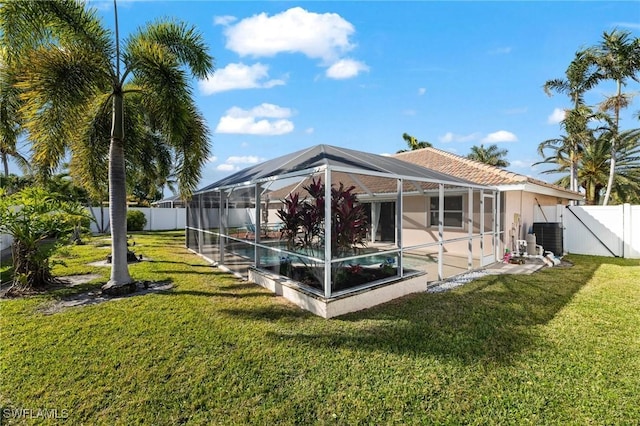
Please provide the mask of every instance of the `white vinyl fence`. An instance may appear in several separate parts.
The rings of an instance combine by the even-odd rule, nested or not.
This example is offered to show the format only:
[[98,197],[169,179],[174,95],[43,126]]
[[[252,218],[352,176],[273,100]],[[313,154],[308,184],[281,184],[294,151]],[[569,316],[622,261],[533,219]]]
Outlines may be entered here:
[[[186,225],[186,208],[129,208],[129,210],[138,210],[142,211],[147,219],[147,223],[144,229],[145,231],[174,230],[185,229]],[[87,209],[96,221],[91,223],[90,228],[92,233],[110,233],[109,220],[109,207],[87,207]],[[0,252],[4,254],[11,246],[13,239],[10,235],[0,234]]]
[[0,253],[3,255],[6,251],[10,250],[11,246],[13,242],[13,238],[11,235],[5,234],[0,234]]
[[625,204],[612,206],[554,206],[535,208],[534,222],[562,222],[564,251],[568,253],[640,259],[640,205]]
[[[186,225],[186,208],[132,208],[128,210],[138,210],[143,212],[148,222],[143,230],[147,231],[172,230],[184,229]],[[109,232],[109,207],[88,207],[90,214],[95,218],[95,222],[91,222],[91,232],[98,233]]]

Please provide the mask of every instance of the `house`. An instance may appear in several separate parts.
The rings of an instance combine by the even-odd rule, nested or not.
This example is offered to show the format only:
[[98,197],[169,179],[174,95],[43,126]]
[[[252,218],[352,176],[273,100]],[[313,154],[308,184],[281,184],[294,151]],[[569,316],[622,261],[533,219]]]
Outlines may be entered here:
[[[562,205],[566,206],[572,201],[582,201],[584,198],[582,194],[530,177],[475,161],[440,149],[430,147],[417,150],[398,153],[393,157],[452,176],[470,181],[476,184],[495,187],[501,192],[501,240],[503,247],[513,249],[516,240],[525,240],[528,233],[532,230],[535,218],[541,216],[545,218],[542,207]],[[454,196],[454,199],[445,202],[457,207],[450,215],[460,215],[460,208],[464,209],[465,200]],[[428,210],[429,206],[423,206]]]
[[[235,173],[196,192],[187,207],[187,247],[220,267],[249,279],[323,317],[331,317],[373,306],[413,292],[424,291],[429,283],[488,265],[499,260],[511,241],[524,236],[537,202],[556,205],[580,198],[578,194],[523,176],[477,163],[442,151],[429,148],[388,157],[326,145],[318,145],[276,158]],[[306,189],[312,181],[324,184],[324,200],[332,198],[332,188],[341,185],[351,189],[366,212],[368,228],[367,243],[338,252],[332,250],[334,212],[333,203],[317,202],[321,196],[313,199]],[[323,206],[313,223],[321,225],[306,245],[288,241],[272,226],[282,219],[278,213],[292,196],[311,204]],[[514,220],[520,218],[518,229],[512,231]],[[331,214],[332,221],[323,220]]]
[[[498,253],[500,197],[497,188],[478,184],[397,159],[328,145],[319,145],[276,158],[235,173],[196,192],[187,207],[187,247],[222,268],[245,277],[321,316],[330,317],[376,305],[412,292],[425,291],[429,282],[438,281],[495,261]],[[367,243],[340,251],[331,250],[334,240],[332,222],[323,218],[334,214],[333,203],[321,203],[324,207],[316,221],[321,227],[307,246],[292,244],[269,226],[279,219],[278,211],[290,193],[308,197],[305,187],[313,181],[324,184],[324,199],[332,199],[332,186],[352,187],[359,203],[365,206],[369,225]],[[449,195],[466,194],[465,210],[461,217],[457,216]]]
[[175,195],[170,197],[164,198],[160,200],[152,202],[151,206],[158,208],[184,208],[186,205],[185,201],[178,195]]

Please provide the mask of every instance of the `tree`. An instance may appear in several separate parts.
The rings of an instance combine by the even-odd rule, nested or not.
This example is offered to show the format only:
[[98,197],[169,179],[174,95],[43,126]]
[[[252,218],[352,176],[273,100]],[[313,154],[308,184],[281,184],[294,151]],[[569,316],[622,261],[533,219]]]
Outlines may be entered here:
[[53,170],[61,161],[67,149],[72,151],[71,168],[84,178],[95,182],[104,181],[100,165],[103,158],[108,158],[108,178],[113,260],[110,279],[102,291],[116,292],[132,283],[127,263],[125,152],[133,150],[149,137],[158,136],[174,153],[180,192],[188,196],[199,180],[201,169],[209,154],[207,126],[193,102],[189,77],[205,78],[213,69],[213,61],[200,33],[181,22],[170,20],[151,23],[134,33],[121,44],[117,24],[117,8],[114,0],[114,10],[116,19],[115,34],[104,28],[96,15],[95,9],[87,8],[84,2],[69,0],[52,2],[26,1],[5,3],[0,10],[0,25],[2,29],[2,45],[8,46],[11,58],[18,65],[20,78],[16,86],[23,92],[25,125],[34,146],[34,159],[40,166]]
[[569,188],[574,191],[578,191],[577,173],[578,159],[578,151],[584,137],[587,123],[579,118],[584,115],[581,111],[584,107],[584,94],[595,86],[599,80],[599,75],[595,72],[593,64],[589,61],[585,51],[580,51],[575,54],[575,57],[568,67],[565,73],[566,78],[549,80],[543,86],[545,92],[548,96],[552,96],[553,92],[567,94],[573,105],[573,109],[565,111],[566,115],[563,121],[563,126],[567,133],[567,137],[562,139],[567,145],[567,151],[570,164],[570,183]]
[[[414,137],[406,133],[403,133],[402,137],[407,144],[410,151],[416,150],[428,147],[432,147],[432,143],[425,141],[419,141]],[[407,150],[399,150],[398,153],[409,151]]]
[[83,207],[78,203],[61,200],[58,196],[41,187],[28,187],[12,195],[7,195],[0,188],[0,232],[11,235],[14,240],[12,246],[13,270],[13,280],[10,292],[20,292],[42,288],[56,281],[51,273],[51,265],[49,259],[55,248],[55,244],[43,244],[43,240],[49,237],[55,237],[64,236],[83,222],[88,222],[89,218]]
[[[607,185],[611,151],[610,146],[611,141],[610,130],[604,126],[597,129],[590,129],[588,137],[584,138],[578,156],[578,181],[585,194],[586,203],[590,205],[600,204],[602,193]],[[640,193],[640,128],[621,133],[619,139],[621,147],[617,150],[615,184],[612,194],[612,199],[619,202],[634,202]],[[538,148],[540,154],[546,158],[535,164],[555,164],[554,168],[541,172],[546,174],[566,173],[571,164],[568,151],[569,144],[563,139],[567,137],[566,135],[560,138],[548,140],[540,144]],[[568,187],[568,174],[555,181],[557,185]],[[550,151],[550,155],[544,156]]]
[[29,161],[19,151],[17,147],[17,142],[23,131],[21,117],[19,111],[21,104],[19,96],[19,91],[14,87],[15,80],[15,76],[10,67],[7,58],[6,51],[8,51],[3,45],[0,49],[0,161],[2,162],[4,178],[9,176],[9,166],[8,161],[11,156],[24,173],[29,171]]
[[504,149],[499,149],[495,143],[485,148],[482,143],[479,147],[475,145],[471,147],[471,152],[467,156],[467,158],[473,160],[486,164],[498,167],[508,167],[510,163],[505,158],[508,154],[508,150]]
[[630,104],[630,95],[622,93],[622,87],[627,84],[628,78],[639,82],[638,73],[640,69],[640,38],[632,38],[630,32],[615,30],[610,32],[604,32],[601,43],[587,50],[587,55],[590,61],[597,66],[601,79],[612,80],[616,83],[616,93],[604,101],[601,106],[602,111],[613,111],[614,117],[611,133],[609,174],[603,204],[607,206],[615,181],[616,161],[617,157],[616,152],[619,147],[619,133],[620,111]]

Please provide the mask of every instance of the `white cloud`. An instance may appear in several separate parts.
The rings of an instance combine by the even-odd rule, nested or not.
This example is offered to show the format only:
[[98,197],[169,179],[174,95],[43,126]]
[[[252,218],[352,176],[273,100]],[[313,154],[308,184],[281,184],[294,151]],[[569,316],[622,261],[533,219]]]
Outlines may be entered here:
[[292,112],[290,108],[282,107],[272,104],[264,103],[248,111],[249,116],[257,117],[280,118],[287,118],[291,116]]
[[418,91],[418,95],[421,96],[425,94],[426,92],[426,88],[419,88]]
[[564,110],[559,108],[555,108],[552,113],[552,114],[548,116],[547,122],[550,124],[557,124],[564,120],[565,116],[565,112]]
[[232,156],[228,157],[226,161],[216,167],[216,170],[224,172],[233,172],[241,170],[244,166],[249,165],[256,164],[264,161],[266,159],[255,156],[248,155],[250,156]]
[[214,19],[214,25],[218,25],[227,26],[236,21],[237,19],[236,17],[228,15],[223,15],[225,16],[215,16]]
[[503,130],[499,130],[499,131],[489,134],[480,141],[486,143],[512,142],[519,141],[516,135],[508,131]]
[[226,163],[229,164],[256,164],[265,160],[259,157],[255,156],[231,156],[227,158]]
[[305,133],[310,134],[314,133],[314,131],[315,131],[313,127],[309,127],[311,128],[307,128],[305,131]]
[[207,158],[207,161],[212,163],[217,161],[217,157],[215,156],[211,156]]
[[537,161],[531,160],[512,160],[514,161],[510,161],[510,166],[516,168],[521,169],[525,169],[536,170],[537,166],[532,165]]
[[461,135],[450,132],[448,132],[438,138],[441,143],[462,142],[462,143],[466,142],[470,142],[476,140],[480,137],[479,133],[473,133],[466,135]]
[[272,104],[264,103],[249,110],[245,110],[238,107],[233,107],[226,111],[225,115],[221,117],[215,131],[217,133],[243,134],[262,135],[280,135],[288,133],[294,130],[294,125],[288,118],[292,116],[292,112],[289,108],[285,108]]
[[378,154],[382,156],[389,157],[393,155],[394,154],[386,153],[380,153],[382,154]]
[[295,7],[271,16],[265,13],[258,14],[234,23],[227,19],[220,19],[220,23],[226,26],[224,33],[227,39],[225,46],[241,56],[272,57],[280,53],[300,53],[312,59],[319,59],[323,66],[329,67],[326,72],[327,78],[342,79],[353,77],[364,71],[368,71],[369,67],[362,62],[343,57],[357,46],[349,39],[355,32],[354,26],[336,13],[318,13],[310,12],[300,7]]
[[199,81],[200,90],[207,95],[219,92],[237,89],[264,88],[270,88],[279,85],[285,85],[284,80],[278,79],[273,79],[269,80],[268,66],[258,63],[248,66],[242,63],[231,63],[204,79]]
[[228,164],[224,163],[226,164],[221,164],[216,167],[216,170],[221,171],[227,172],[239,170],[240,168],[231,164]]
[[402,113],[404,115],[410,116],[414,116],[417,115],[417,111],[412,109],[405,109],[407,110],[403,110]]
[[334,12],[321,14],[310,12],[300,7],[295,7],[271,16],[263,13],[244,19],[224,30],[227,37],[226,47],[242,56],[248,55],[257,56],[273,56],[281,52],[302,53],[311,58],[319,58],[332,63],[344,53],[354,48],[354,44],[349,41],[349,37],[355,32],[353,25]]
[[362,71],[369,72],[369,67],[362,62],[350,59],[341,59],[329,67],[326,71],[326,76],[330,78],[337,79],[344,79],[351,78],[356,76]]

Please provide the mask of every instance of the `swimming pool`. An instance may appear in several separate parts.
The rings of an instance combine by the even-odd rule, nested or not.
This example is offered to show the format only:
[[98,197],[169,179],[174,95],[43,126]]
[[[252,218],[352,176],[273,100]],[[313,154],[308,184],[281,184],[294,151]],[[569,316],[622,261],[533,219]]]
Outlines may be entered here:
[[[278,265],[284,261],[292,263],[303,263],[308,264],[310,261],[306,259],[304,253],[300,253],[303,257],[298,256],[294,253],[287,250],[287,245],[283,242],[278,242],[274,244],[269,244],[269,248],[258,247],[259,262],[260,266]],[[399,253],[381,254],[377,251],[359,258],[343,261],[347,264],[357,264],[363,266],[378,266],[387,265],[394,266],[398,264]],[[227,245],[226,250],[227,253],[246,259],[254,260],[255,252],[254,245],[247,243],[235,243]],[[429,261],[422,256],[404,254],[403,259],[404,267],[412,268]],[[311,254],[312,257],[322,258],[320,256]]]

